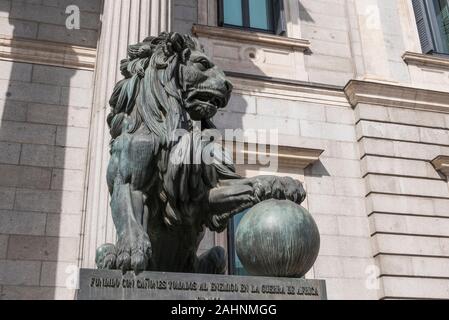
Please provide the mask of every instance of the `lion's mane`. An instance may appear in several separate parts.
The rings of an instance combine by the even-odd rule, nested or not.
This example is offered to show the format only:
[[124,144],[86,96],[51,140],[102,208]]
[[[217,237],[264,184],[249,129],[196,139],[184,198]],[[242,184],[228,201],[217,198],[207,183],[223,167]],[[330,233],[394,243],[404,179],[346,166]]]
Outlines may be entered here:
[[[142,121],[151,132],[155,133],[160,138],[162,145],[167,145],[170,140],[170,134],[177,128],[182,116],[182,108],[183,103],[182,94],[178,87],[178,67],[180,60],[187,59],[188,50],[194,50],[200,46],[198,42],[188,35],[182,36],[176,33],[163,33],[157,37],[149,37],[142,42],[128,47],[128,58],[121,61],[120,71],[125,78],[117,83],[109,103],[112,111],[108,117],[108,123],[111,130],[111,135],[114,140],[124,129],[131,133],[136,132]],[[123,122],[127,115],[132,118],[127,128],[123,128]]]

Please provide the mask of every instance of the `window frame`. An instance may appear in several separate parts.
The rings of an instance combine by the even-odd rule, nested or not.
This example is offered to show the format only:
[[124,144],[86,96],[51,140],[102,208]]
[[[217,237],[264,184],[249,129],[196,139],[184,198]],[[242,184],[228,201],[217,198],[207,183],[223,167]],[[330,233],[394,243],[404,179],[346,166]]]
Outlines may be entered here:
[[[449,56],[449,48],[447,53],[445,50],[445,46],[443,42],[443,38],[444,36],[441,31],[439,25],[437,18],[437,13],[434,0],[412,0],[420,3],[423,11],[422,13],[425,20],[425,25],[427,34],[425,35],[430,39],[426,39],[430,42],[431,46],[427,52],[423,44],[422,39],[420,39],[420,43],[424,54],[439,55],[445,56]],[[446,0],[448,4],[449,6],[449,0]],[[416,13],[415,11],[415,19],[416,17]]]
[[[430,5],[428,6],[429,14],[430,26],[433,39],[434,47],[435,48],[434,53],[447,55],[449,54],[449,50],[448,48],[448,52],[444,52],[444,46],[445,46],[443,42],[444,34],[441,32],[438,20],[437,19],[437,11],[435,6],[435,2],[434,0],[430,0]],[[448,7],[449,5],[449,0],[446,0]],[[446,45],[449,46],[449,43]]]
[[[236,252],[235,239],[237,228],[235,225],[235,216],[233,216],[230,220],[228,224],[227,233],[227,238],[228,262],[228,274],[231,275],[238,276],[242,276],[241,274],[237,274],[235,269],[236,263],[236,257],[237,253]],[[249,210],[250,209],[248,209],[243,211],[239,214],[244,213],[246,214]]]
[[232,217],[229,222],[227,230],[228,255],[228,274],[231,275],[235,275],[235,261],[236,263],[235,254],[235,239],[234,241],[235,235],[235,231],[236,231],[234,223],[234,217]]
[[271,11],[272,15],[270,21],[270,29],[265,29],[255,28],[250,26],[250,17],[249,0],[242,0],[242,22],[243,26],[232,25],[230,24],[226,24],[224,20],[224,5],[223,0],[218,0],[218,6],[217,4],[218,14],[218,26],[221,27],[258,32],[266,33],[276,35],[276,21],[275,23],[277,13],[276,12],[276,6],[275,2],[283,0],[271,0]]

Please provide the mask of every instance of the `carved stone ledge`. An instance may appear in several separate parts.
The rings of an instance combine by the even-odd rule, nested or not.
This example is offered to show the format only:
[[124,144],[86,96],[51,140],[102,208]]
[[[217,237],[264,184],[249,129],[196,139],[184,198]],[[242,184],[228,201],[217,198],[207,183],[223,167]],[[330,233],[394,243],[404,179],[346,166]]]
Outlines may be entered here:
[[421,66],[441,68],[449,68],[449,58],[445,58],[443,57],[426,54],[411,52],[405,52],[402,57],[404,61],[408,64],[418,65]]
[[313,164],[319,160],[319,158],[324,151],[325,150],[319,149],[314,149],[298,148],[286,147],[280,146],[278,152],[279,162],[280,166],[293,167],[303,169]]
[[96,59],[96,49],[69,45],[46,41],[40,41],[24,39],[15,39],[0,37],[0,60],[37,64],[77,69],[94,70]]
[[272,97],[282,99],[309,102],[317,104],[322,104],[345,107],[350,107],[342,87],[335,87],[295,80],[274,78],[227,72],[228,78],[234,86],[234,93],[251,95],[256,96]]
[[278,150],[277,153],[273,152],[267,147],[266,152],[262,152],[258,149],[256,144],[250,143],[252,144],[245,143],[243,149],[237,153],[234,142],[234,160],[243,155],[246,164],[247,163],[248,157],[252,156],[257,159],[261,159],[258,157],[264,157],[267,159],[272,159],[277,156],[278,162],[279,167],[286,167],[298,169],[304,169],[318,161],[320,157],[324,150],[320,149],[301,148],[282,146],[278,146]]
[[446,57],[442,55],[433,55],[410,52],[405,52],[403,56],[404,61],[407,63],[412,86],[418,88],[434,90],[445,92],[449,92],[449,56]]
[[441,155],[442,156],[439,156],[432,161],[432,164],[435,168],[437,170],[449,177],[449,156],[445,156]]
[[244,42],[266,46],[275,46],[302,51],[310,50],[310,41],[302,39],[295,39],[281,36],[277,36],[268,34],[249,31],[243,31],[230,28],[216,27],[195,24],[192,28],[192,33],[197,36],[209,37],[223,40],[223,39],[240,42]]
[[449,113],[449,92],[443,92],[389,84],[356,80],[351,80],[344,89],[344,91],[352,107],[356,107],[360,103],[372,104],[385,106],[415,109],[438,112]]

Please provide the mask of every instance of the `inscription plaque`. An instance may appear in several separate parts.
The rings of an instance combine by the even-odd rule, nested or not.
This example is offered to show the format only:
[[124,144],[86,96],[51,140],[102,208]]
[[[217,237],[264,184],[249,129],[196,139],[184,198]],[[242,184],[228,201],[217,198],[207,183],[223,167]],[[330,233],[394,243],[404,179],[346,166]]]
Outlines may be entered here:
[[213,275],[201,274],[168,273],[154,272],[143,272],[136,276],[132,271],[123,275],[120,271],[80,269],[80,288],[77,295],[77,300],[323,300],[327,299],[325,281],[321,280],[309,280],[294,278],[281,278]]

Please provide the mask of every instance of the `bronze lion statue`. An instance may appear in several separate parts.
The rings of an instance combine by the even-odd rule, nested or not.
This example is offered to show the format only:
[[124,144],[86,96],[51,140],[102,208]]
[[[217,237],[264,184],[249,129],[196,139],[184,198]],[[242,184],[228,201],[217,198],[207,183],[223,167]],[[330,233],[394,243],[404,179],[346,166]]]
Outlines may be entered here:
[[[205,131],[216,129],[211,120],[218,110],[226,107],[231,95],[232,86],[223,73],[208,58],[199,42],[190,36],[176,33],[162,33],[157,37],[145,39],[142,43],[129,46],[127,59],[121,61],[121,72],[124,78],[116,84],[110,103],[111,111],[107,119],[112,139],[110,145],[111,157],[107,172],[107,181],[111,197],[111,211],[117,234],[117,243],[104,245],[97,249],[96,262],[99,269],[118,269],[124,271],[156,271],[218,274],[226,272],[226,255],[223,248],[214,248],[198,258],[197,250],[207,228],[216,232],[223,232],[234,215],[267,199],[287,199],[300,204],[304,201],[306,194],[300,182],[288,177],[261,176],[245,180],[236,173],[232,161],[224,161],[232,158],[217,141],[208,141],[203,138]],[[218,161],[193,163],[189,161],[195,156],[207,153]],[[192,129],[200,123],[202,131]]]

